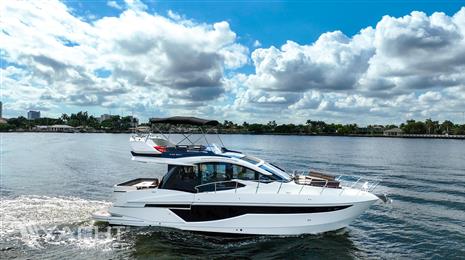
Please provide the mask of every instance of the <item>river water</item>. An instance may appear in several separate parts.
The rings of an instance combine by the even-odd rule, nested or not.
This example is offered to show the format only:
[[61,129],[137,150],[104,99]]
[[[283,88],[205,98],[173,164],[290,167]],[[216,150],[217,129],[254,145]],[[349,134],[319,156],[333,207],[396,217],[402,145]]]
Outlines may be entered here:
[[1,135],[0,189],[1,193],[0,258],[79,258],[83,259],[96,258],[108,259],[165,257],[170,258],[250,258],[359,258],[407,258],[411,259],[438,258],[465,258],[465,140],[453,140],[296,136],[227,135],[222,138],[228,148],[245,152],[275,163],[287,169],[314,169],[332,173],[382,178],[376,192],[389,194],[394,202],[390,204],[377,203],[348,227],[337,231],[319,235],[306,235],[290,237],[273,237],[261,236],[236,238],[212,236],[161,228],[110,228],[104,225],[95,226],[90,219],[90,214],[98,209],[108,206],[112,185],[137,177],[161,177],[166,167],[130,161],[128,135],[115,134],[7,133]]

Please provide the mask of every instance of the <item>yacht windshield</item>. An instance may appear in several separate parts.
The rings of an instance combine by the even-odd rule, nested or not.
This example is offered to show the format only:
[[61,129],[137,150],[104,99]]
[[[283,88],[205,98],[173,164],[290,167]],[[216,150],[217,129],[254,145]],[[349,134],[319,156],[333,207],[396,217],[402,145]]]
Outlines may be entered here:
[[276,167],[268,163],[265,163],[259,166],[259,167],[276,176],[278,176],[288,181],[291,180],[291,177],[284,171],[279,168]]
[[259,163],[260,161],[259,159],[249,156],[245,156],[241,158],[243,160],[255,165]]

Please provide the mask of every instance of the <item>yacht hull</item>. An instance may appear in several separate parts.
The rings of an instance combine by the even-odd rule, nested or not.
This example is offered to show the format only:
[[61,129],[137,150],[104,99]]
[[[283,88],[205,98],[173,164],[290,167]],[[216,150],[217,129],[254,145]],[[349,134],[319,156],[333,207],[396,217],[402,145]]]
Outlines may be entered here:
[[107,222],[112,225],[137,226],[156,226],[174,228],[182,230],[203,232],[241,234],[258,235],[286,235],[317,234],[340,229],[349,225],[353,220],[361,215],[374,202],[370,202],[358,203],[348,208],[336,212],[314,213],[286,214],[247,214],[231,218],[219,220],[199,222],[186,222],[176,218],[172,212],[168,209],[132,209],[114,208],[111,210],[126,216],[118,217],[113,217],[107,212],[94,213],[94,219],[100,221]]
[[154,226],[167,227],[191,231],[256,235],[286,235],[315,234],[340,229],[349,225],[354,219],[358,217],[378,199],[372,193],[357,191],[345,191],[338,189],[314,189],[316,193],[309,189],[309,193],[300,195],[289,193],[250,194],[244,193],[239,194],[228,192],[193,194],[183,192],[167,191],[146,192],[145,196],[141,194],[136,195],[142,200],[131,200],[132,195],[140,192],[123,195],[124,199],[117,199],[113,206],[106,212],[98,212],[93,215],[95,220],[107,222],[112,225],[139,226]]

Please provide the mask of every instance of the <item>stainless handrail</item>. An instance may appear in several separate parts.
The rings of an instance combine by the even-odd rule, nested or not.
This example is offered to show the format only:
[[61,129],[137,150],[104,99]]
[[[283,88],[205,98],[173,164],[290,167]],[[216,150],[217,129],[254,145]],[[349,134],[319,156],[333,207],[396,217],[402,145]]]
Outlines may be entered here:
[[278,195],[280,191],[282,186],[283,180],[282,182],[281,180],[280,185],[278,189],[277,193]]
[[238,187],[239,182],[232,180],[228,180],[226,181],[220,181],[207,183],[198,185],[194,187],[198,193],[199,191],[199,189],[197,188],[204,186],[214,185],[214,191],[216,194],[217,188],[217,186],[215,185],[222,183],[230,183],[234,182],[236,183],[235,188],[236,192]]
[[[362,191],[370,192],[374,191],[381,181],[378,176],[374,178],[346,175],[339,175],[335,176],[334,180],[339,182],[341,190],[340,195],[348,188],[355,189]],[[302,185],[302,186],[297,194],[301,194],[305,186],[311,186],[312,182],[316,182],[320,181],[321,182],[326,182],[321,186],[317,185],[313,185],[313,187],[321,187],[320,194],[322,194],[326,188],[330,188],[329,185],[329,180],[315,179],[310,176],[306,174],[301,175],[295,175],[296,183]],[[298,176],[304,176],[308,178],[301,180],[297,179]],[[293,170],[294,174],[295,174],[299,171]],[[305,173],[303,170],[299,172]]]
[[320,194],[322,194],[324,190],[327,186],[329,181],[327,179],[324,186],[323,186],[321,191]]

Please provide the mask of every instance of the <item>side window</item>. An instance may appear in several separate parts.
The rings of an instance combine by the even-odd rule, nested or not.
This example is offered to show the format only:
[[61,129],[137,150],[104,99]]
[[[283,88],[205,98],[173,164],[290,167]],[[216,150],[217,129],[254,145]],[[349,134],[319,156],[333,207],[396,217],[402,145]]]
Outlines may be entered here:
[[257,180],[259,175],[260,174],[248,168],[238,165],[233,164],[232,166],[231,164],[233,178],[235,179],[248,180]]
[[207,183],[225,181],[230,180],[233,178],[229,169],[229,164],[225,163],[204,163],[199,165],[199,171],[201,175],[201,183],[203,184]]
[[232,179],[249,180],[257,180],[260,178],[261,181],[270,181],[275,180],[275,176],[269,176],[261,174],[257,172],[246,167],[234,164],[226,163],[201,163],[198,167],[201,179],[201,184],[216,182],[228,181]]
[[174,166],[167,175],[163,178],[162,183],[160,188],[165,189],[177,190],[189,192],[195,192],[195,187],[198,183],[197,178],[194,167],[186,166]]

